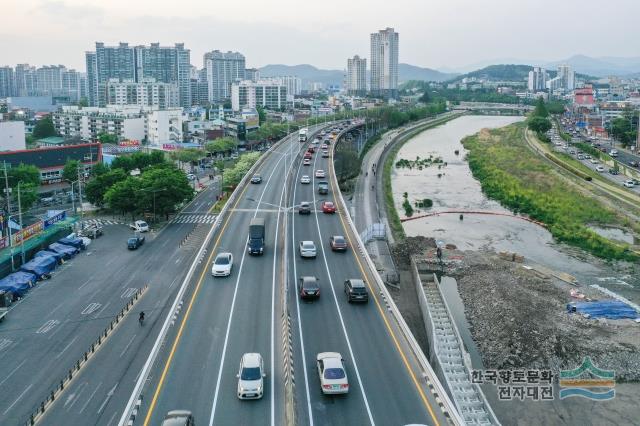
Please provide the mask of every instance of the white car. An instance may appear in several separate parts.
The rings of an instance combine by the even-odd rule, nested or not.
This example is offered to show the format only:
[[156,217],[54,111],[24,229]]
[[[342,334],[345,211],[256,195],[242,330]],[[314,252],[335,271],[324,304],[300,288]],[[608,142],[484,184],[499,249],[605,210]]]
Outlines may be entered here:
[[228,276],[231,274],[233,263],[233,255],[227,252],[223,252],[218,254],[215,259],[213,263],[211,272],[213,277],[221,277]]
[[195,180],[196,179],[196,175],[192,173],[188,173],[190,174],[187,174],[187,179],[191,181]]
[[299,246],[300,256],[304,258],[315,258],[317,253],[316,251],[316,247],[313,241],[300,241]]
[[307,175],[303,175],[301,178],[300,182],[303,184],[310,184],[311,180],[309,176]]
[[596,171],[601,173],[605,172],[605,168],[601,165],[599,165],[596,167]]
[[590,161],[592,164],[597,164],[599,163],[598,159],[594,158],[591,158]]
[[614,149],[612,149],[609,153],[610,156],[613,157],[617,157],[618,155],[618,151]]
[[344,394],[349,392],[349,385],[348,380],[344,366],[344,362],[340,353],[332,352],[325,352],[317,354],[317,368],[320,380],[321,387],[323,394]]
[[148,232],[149,230],[149,225],[144,221],[140,220],[136,220],[134,223],[129,225],[131,229],[132,229],[138,232]]
[[325,176],[325,172],[322,170],[316,170],[315,175],[316,178],[324,178]]
[[264,373],[262,356],[258,353],[245,353],[242,357],[240,363],[239,371],[237,375],[238,380],[237,391],[237,395],[239,399],[260,399],[263,395],[265,373]]
[[634,180],[627,180],[622,184],[626,187],[629,188],[633,188],[635,185],[633,181]]
[[305,158],[303,161],[303,165],[306,166],[312,165],[311,164],[311,159],[309,158]]

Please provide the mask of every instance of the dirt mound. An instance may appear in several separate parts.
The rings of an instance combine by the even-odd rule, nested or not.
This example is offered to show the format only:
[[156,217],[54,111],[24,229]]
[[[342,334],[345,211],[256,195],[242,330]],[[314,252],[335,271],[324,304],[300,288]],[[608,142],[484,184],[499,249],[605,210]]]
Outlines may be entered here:
[[434,238],[419,236],[414,237],[408,237],[403,241],[394,245],[391,249],[391,254],[396,265],[408,266],[412,255],[423,253],[425,251],[436,247],[436,243]]

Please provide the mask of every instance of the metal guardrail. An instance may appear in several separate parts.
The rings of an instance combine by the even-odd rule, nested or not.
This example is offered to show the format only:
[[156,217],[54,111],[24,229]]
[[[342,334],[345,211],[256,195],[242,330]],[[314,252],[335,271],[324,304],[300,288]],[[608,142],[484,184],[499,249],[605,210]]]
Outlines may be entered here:
[[[338,191],[337,197],[345,214],[345,217],[357,242],[354,252],[359,252],[366,264],[370,273],[374,278],[375,284],[386,303],[391,314],[422,371],[433,393],[437,395],[436,399],[443,413],[454,425],[459,426],[464,425],[464,420],[460,415],[439,380],[401,314],[378,272],[372,260],[369,255],[365,245],[360,236],[352,219],[341,191]],[[330,171],[334,180],[337,180],[334,168],[330,166]],[[338,142],[344,131],[337,136],[336,140]],[[334,151],[337,142],[330,145]],[[412,127],[408,132],[416,128]]]

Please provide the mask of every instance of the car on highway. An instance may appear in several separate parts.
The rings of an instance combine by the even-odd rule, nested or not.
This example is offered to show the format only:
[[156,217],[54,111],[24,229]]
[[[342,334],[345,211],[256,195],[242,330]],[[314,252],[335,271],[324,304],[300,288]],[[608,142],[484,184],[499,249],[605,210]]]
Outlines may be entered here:
[[630,161],[629,162],[629,166],[634,167],[640,167],[640,163],[637,161],[632,161],[634,160]]
[[627,180],[622,184],[626,187],[629,188],[633,188],[635,185],[633,180]]
[[609,168],[608,172],[613,175],[619,175],[619,170],[615,168]]
[[325,177],[325,173],[324,170],[316,170],[315,173],[315,177],[318,178],[323,178]]
[[315,148],[313,146],[309,146],[307,150],[307,152],[313,154],[315,152]]
[[258,353],[245,353],[241,359],[239,369],[237,376],[238,380],[237,389],[237,395],[239,399],[259,399],[263,396],[265,372],[264,371],[262,355]]
[[339,235],[335,235],[330,237],[330,241],[329,241],[332,251],[346,251],[348,247],[347,243],[344,237]]
[[250,182],[253,184],[259,184],[262,182],[262,178],[261,175],[257,174],[254,174],[251,179]]
[[360,302],[367,303],[369,299],[369,296],[366,284],[362,279],[349,279],[344,281],[344,290],[347,297],[347,300],[349,303],[354,302]]
[[601,165],[599,165],[596,167],[596,171],[601,173],[605,172],[605,168]]
[[222,277],[229,276],[231,273],[233,265],[233,257],[232,253],[222,252],[217,255],[213,263],[211,272],[213,277]]
[[328,150],[323,150],[322,153],[322,158],[329,158],[329,154]]
[[305,158],[303,161],[303,165],[306,166],[310,166],[311,164],[311,159],[309,158]]
[[172,410],[167,413],[161,425],[162,426],[194,426],[195,424],[194,417],[190,411],[186,410]]
[[311,212],[311,207],[310,203],[306,201],[302,201],[299,206],[298,209],[299,214],[303,215],[304,214],[310,214]]
[[196,175],[192,173],[189,173],[186,175],[188,180],[192,181],[196,179]]
[[320,290],[319,281],[317,277],[313,276],[300,276],[298,283],[298,289],[299,295],[301,299],[316,299],[320,297]]
[[322,150],[327,150],[328,148],[328,146],[326,142],[322,144],[321,147]]
[[308,151],[304,153],[303,158],[306,159],[310,159],[312,158],[312,154]]
[[135,222],[129,225],[129,227],[135,231],[140,232],[148,232],[149,230],[149,225],[144,221],[140,220],[136,220]]
[[300,255],[303,258],[315,258],[317,253],[315,243],[312,241],[300,241],[299,245],[299,249]]
[[349,385],[343,360],[341,354],[336,352],[325,352],[317,354],[317,369],[320,380],[321,389],[324,394],[346,394],[349,390]]
[[323,201],[322,204],[322,209],[323,213],[332,214],[336,212],[336,208],[333,202],[329,201]]
[[130,250],[135,250],[144,244],[145,240],[145,237],[141,235],[136,235],[132,237],[130,237],[127,241],[127,248]]
[[618,155],[618,151],[616,149],[612,149],[611,151],[610,149],[609,155],[612,157],[617,157]]
[[598,159],[594,158],[591,158],[590,161],[591,164],[597,164],[599,163]]
[[302,177],[301,175],[300,183],[303,184],[310,184],[311,180],[309,176],[307,175],[303,175]]

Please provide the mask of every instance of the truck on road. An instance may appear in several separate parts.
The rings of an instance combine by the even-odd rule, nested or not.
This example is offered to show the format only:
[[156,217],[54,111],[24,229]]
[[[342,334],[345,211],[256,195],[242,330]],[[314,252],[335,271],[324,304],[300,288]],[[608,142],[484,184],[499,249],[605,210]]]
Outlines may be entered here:
[[250,223],[249,230],[248,253],[252,255],[262,255],[264,252],[265,224],[264,218],[253,218]]
[[3,321],[4,317],[7,315],[9,306],[10,305],[12,300],[12,296],[10,292],[2,290],[0,290],[0,322]]
[[306,142],[307,140],[308,129],[306,128],[304,128],[299,130],[299,142]]

